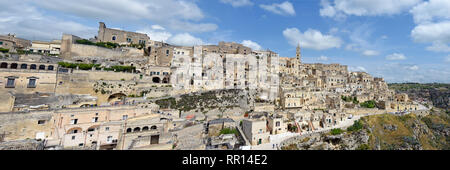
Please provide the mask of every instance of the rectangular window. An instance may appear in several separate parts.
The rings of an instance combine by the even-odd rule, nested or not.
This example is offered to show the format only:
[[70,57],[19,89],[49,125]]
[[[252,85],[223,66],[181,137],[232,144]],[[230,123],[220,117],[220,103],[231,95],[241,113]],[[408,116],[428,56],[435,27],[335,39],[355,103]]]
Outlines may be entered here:
[[128,116],[129,115],[123,115],[123,120],[127,120]]
[[72,125],[77,124],[78,119],[72,119],[71,122]]
[[279,127],[280,126],[280,122],[276,122],[276,127]]
[[0,45],[4,44],[2,43],[4,42],[0,42]]
[[38,124],[45,124],[45,120],[38,120]]
[[93,123],[98,122],[98,117],[93,117],[92,120]]
[[36,86],[36,79],[29,79],[28,88],[35,88]]
[[107,127],[106,126],[105,131],[109,131],[109,127]]
[[72,136],[72,140],[75,140],[75,136]]
[[107,142],[112,142],[112,136],[108,136],[107,138]]
[[15,86],[15,79],[13,78],[8,78],[7,81],[6,88],[14,88]]

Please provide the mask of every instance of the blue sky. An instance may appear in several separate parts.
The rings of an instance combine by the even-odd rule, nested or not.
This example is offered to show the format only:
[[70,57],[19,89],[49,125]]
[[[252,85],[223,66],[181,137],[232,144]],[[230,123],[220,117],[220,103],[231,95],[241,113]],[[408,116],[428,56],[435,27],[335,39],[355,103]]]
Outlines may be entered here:
[[178,45],[216,44],[220,41],[232,41],[245,44],[254,49],[270,49],[285,57],[294,57],[296,44],[300,42],[304,63],[338,63],[348,65],[351,71],[366,71],[375,76],[382,76],[389,82],[437,82],[450,83],[450,1],[446,0],[98,0],[94,1],[88,0],[67,1],[53,0],[42,0],[38,2],[30,0],[22,0],[12,1],[0,0],[5,7],[0,13],[0,34],[14,33],[21,37],[33,40],[43,40],[60,39],[63,32],[73,34],[86,38],[94,37],[97,33],[98,21],[104,21],[108,27],[147,33],[153,40],[160,40]]

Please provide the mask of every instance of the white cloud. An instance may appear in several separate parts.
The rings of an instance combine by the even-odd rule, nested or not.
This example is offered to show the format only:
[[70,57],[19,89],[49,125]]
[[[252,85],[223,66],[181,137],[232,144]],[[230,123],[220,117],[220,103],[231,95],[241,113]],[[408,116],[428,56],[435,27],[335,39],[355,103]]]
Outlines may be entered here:
[[448,63],[450,63],[450,55],[446,57],[445,57],[444,61]]
[[143,33],[147,34],[150,38],[152,40],[156,41],[160,41],[167,42],[167,41],[172,35],[170,32],[164,31],[166,29],[163,27],[158,25],[154,25],[150,27],[152,28],[146,28],[138,30],[135,32]]
[[289,15],[294,16],[296,14],[295,10],[293,6],[289,1],[285,1],[285,2],[279,4],[275,3],[271,4],[272,5],[267,5],[261,4],[260,7],[265,10],[272,12],[276,14],[283,15]]
[[253,4],[250,0],[221,0],[219,1],[226,4],[230,4],[234,7],[250,6],[254,5]]
[[97,28],[86,26],[82,24],[76,22],[64,20],[52,16],[46,15],[42,13],[34,7],[24,2],[0,1],[4,5],[8,7],[0,11],[0,16],[2,16],[2,19],[0,19],[0,34],[15,33],[19,37],[28,39],[33,40],[44,40],[61,39],[63,33],[72,34],[85,38],[91,38],[96,34]]
[[426,47],[426,48],[428,51],[439,52],[450,52],[450,48],[447,44],[438,42],[434,42],[431,46]]
[[329,58],[325,56],[321,56],[317,58],[317,60],[322,61],[328,61],[329,59]]
[[425,48],[430,51],[439,52],[449,52],[450,48],[448,45],[450,42],[450,32],[447,30],[450,30],[450,1],[446,0],[429,0],[418,5],[411,10],[410,11],[413,15],[416,26],[411,32],[411,36],[415,42],[424,43],[432,43],[432,45]]
[[360,66],[356,66],[356,67],[351,66],[347,69],[349,69],[349,71],[354,72],[367,72],[367,71],[364,67]]
[[168,40],[168,42],[175,45],[184,46],[191,46],[202,45],[205,43],[199,38],[197,38],[193,36],[188,33],[181,33],[183,34],[178,34],[172,37]]
[[259,44],[250,40],[245,40],[240,43],[247,47],[251,48],[253,50],[261,50],[262,48]]
[[303,33],[301,32],[296,28],[288,28],[283,31],[283,36],[287,39],[289,44],[296,47],[299,42],[303,49],[304,48],[312,49],[317,50],[323,50],[333,48],[340,48],[342,41],[340,38],[330,35],[323,35],[320,31],[312,29],[309,29]]
[[412,9],[409,11],[413,14],[414,18],[414,21],[417,23],[431,22],[435,20],[444,19],[450,19],[450,1],[448,0],[430,0],[425,2],[424,2],[416,6]]
[[24,0],[22,1],[28,3],[47,9],[57,11],[81,17],[99,20],[139,22],[143,20],[148,20],[170,28],[188,32],[195,31],[200,32],[213,31],[217,29],[217,25],[210,23],[199,23],[205,16],[202,10],[197,6],[196,1],[188,0],[118,0],[98,0],[94,1],[90,0],[65,1],[57,0],[48,0],[36,2],[31,0]]
[[342,17],[342,15],[368,16],[391,15],[398,14],[409,9],[420,2],[422,0],[336,0],[332,1],[332,3],[328,0],[322,0],[321,3],[322,8],[320,10],[320,15],[324,17]]
[[379,55],[379,52],[378,51],[370,50],[365,50],[363,53],[363,55],[368,56],[375,56]]
[[153,25],[150,27],[154,30],[165,30],[165,28],[159,25]]
[[405,69],[407,69],[415,71],[415,70],[419,70],[419,67],[416,65],[412,65],[414,66],[405,66]]
[[420,65],[414,64],[392,63],[388,63],[379,66],[373,69],[374,71],[373,75],[384,77],[386,81],[390,83],[399,82],[408,82],[429,83],[438,82],[442,83],[446,83],[450,82],[450,71],[449,67],[445,64],[428,64]]
[[450,21],[444,21],[446,22],[433,23],[421,24],[417,26],[412,30],[411,35],[414,40],[414,41],[419,42],[436,42],[436,41],[445,43],[449,43],[450,41],[450,31]]
[[386,60],[403,60],[407,59],[405,55],[400,53],[395,53],[388,55],[387,57],[386,55]]

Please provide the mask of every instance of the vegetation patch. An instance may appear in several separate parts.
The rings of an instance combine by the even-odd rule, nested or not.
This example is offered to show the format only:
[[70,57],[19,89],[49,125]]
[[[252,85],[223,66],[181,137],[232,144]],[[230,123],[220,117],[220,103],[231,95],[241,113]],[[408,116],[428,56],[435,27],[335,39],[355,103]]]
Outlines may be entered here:
[[81,39],[83,40],[76,40],[76,42],[77,44],[90,45],[101,47],[112,49],[116,48],[120,46],[118,43],[104,42],[99,42],[95,43],[85,39]]
[[4,53],[8,53],[9,51],[9,49],[1,48],[0,47],[0,52]]
[[362,129],[363,127],[363,122],[362,124],[361,120],[356,120],[353,125],[347,128],[347,131],[351,131],[350,132],[354,131],[358,131]]
[[235,134],[237,137],[239,134],[239,133],[237,129],[233,128],[225,128],[220,131],[220,135],[223,134]]
[[376,102],[374,100],[370,100],[365,102],[364,102],[360,104],[361,107],[366,108],[375,108],[376,106]]
[[330,133],[332,134],[330,135],[338,135],[343,133],[345,131],[339,128],[334,128],[336,129],[332,129]]

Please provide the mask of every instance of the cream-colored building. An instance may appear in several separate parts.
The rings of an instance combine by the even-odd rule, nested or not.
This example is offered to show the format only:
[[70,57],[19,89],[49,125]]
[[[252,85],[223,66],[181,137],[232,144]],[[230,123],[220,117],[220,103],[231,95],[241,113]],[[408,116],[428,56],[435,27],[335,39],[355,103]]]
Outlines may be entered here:
[[266,118],[263,116],[259,118],[244,119],[242,125],[242,127],[245,137],[250,141],[251,145],[258,145],[266,143],[270,142],[269,141],[269,137],[270,133],[267,130],[267,123]]
[[272,135],[281,134],[287,132],[287,123],[286,125],[284,118],[283,120],[283,116],[279,115],[272,115],[267,118],[267,126],[268,130]]
[[60,54],[61,46],[61,40],[54,40],[49,42],[41,41],[32,41],[32,46],[30,47],[29,48],[30,51],[37,53],[43,53],[47,54],[58,55]]

